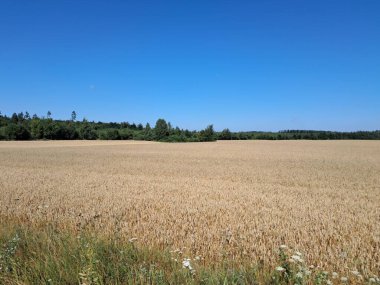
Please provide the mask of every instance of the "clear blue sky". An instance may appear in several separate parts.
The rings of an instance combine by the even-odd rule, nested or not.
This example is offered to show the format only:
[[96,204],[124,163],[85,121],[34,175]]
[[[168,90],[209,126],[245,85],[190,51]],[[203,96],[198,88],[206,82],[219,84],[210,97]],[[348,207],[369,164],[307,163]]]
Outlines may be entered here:
[[69,118],[72,110],[76,110],[80,119],[84,117],[90,120],[154,123],[157,118],[162,117],[181,127],[199,130],[212,122],[218,131],[225,127],[236,130],[318,129],[351,131],[380,129],[380,0],[317,0],[209,1],[187,0],[159,1],[31,0],[0,0],[0,112],[8,114],[27,110],[44,116],[49,109],[55,118]]

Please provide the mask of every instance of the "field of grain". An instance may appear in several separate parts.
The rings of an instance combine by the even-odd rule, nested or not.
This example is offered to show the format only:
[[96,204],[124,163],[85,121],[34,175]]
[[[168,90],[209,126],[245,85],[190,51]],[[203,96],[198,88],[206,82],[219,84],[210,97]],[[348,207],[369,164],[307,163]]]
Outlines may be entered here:
[[146,142],[96,141],[80,141],[60,142],[47,141],[43,142],[0,142],[0,217],[16,218],[31,224],[46,221],[53,221],[67,227],[81,228],[90,226],[101,234],[117,234],[129,238],[137,238],[137,245],[161,249],[179,250],[189,257],[200,256],[205,264],[214,264],[226,259],[236,262],[253,263],[261,262],[275,266],[278,245],[284,244],[303,253],[307,263],[328,270],[340,272],[358,270],[364,274],[378,274],[380,266],[380,142],[374,141],[221,141],[214,143],[194,143],[178,144]]

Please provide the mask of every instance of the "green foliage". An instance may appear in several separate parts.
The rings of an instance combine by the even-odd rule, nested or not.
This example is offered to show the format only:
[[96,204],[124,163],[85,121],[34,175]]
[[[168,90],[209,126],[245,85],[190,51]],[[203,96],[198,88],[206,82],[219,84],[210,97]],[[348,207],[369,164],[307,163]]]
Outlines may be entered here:
[[75,122],[77,117],[77,115],[75,111],[72,111],[71,118],[72,121]]
[[16,232],[14,236],[4,244],[2,249],[0,251],[0,273],[11,273],[15,270],[14,269],[16,263],[15,260],[15,256],[18,245],[18,244],[20,240],[18,233]]
[[227,129],[229,128],[225,129],[219,134],[218,139],[221,140],[230,140],[232,139],[232,135],[229,129]]
[[4,137],[9,140],[26,140],[30,139],[30,133],[27,128],[27,127],[20,123],[11,123],[7,125],[4,130]]
[[45,139],[50,140],[68,140],[79,139],[92,140],[96,139],[111,140],[140,140],[170,142],[193,142],[223,140],[296,140],[300,139],[313,140],[344,139],[359,139],[376,140],[380,139],[380,131],[364,132],[335,132],[304,130],[289,130],[277,132],[232,132],[228,129],[225,129],[221,132],[215,132],[211,124],[205,130],[197,131],[183,130],[178,127],[174,127],[163,119],[158,119],[154,128],[147,123],[145,127],[141,124],[130,123],[126,122],[119,123],[113,122],[106,123],[102,122],[77,121],[77,113],[73,111],[69,120],[56,120],[51,118],[51,112],[48,112],[47,118],[40,118],[34,114],[31,118],[28,112],[13,113],[10,118],[5,115],[0,113],[0,140],[26,140],[30,139],[37,140]]
[[206,129],[200,131],[199,136],[199,140],[202,141],[214,141],[216,140],[216,136],[213,127],[213,125],[210,125],[206,127]]
[[93,127],[88,121],[84,120],[80,126],[79,131],[79,138],[83,140],[93,140],[97,139],[98,135],[96,131],[95,131]]
[[[147,248],[139,244],[138,240],[126,240],[116,233],[109,236],[101,235],[91,228],[72,229],[66,228],[50,223],[31,226],[25,223],[0,216],[0,284],[151,284],[232,284],[236,285],[245,284],[302,285],[319,285],[342,284],[334,273],[328,272],[307,265],[301,253],[291,251],[286,248],[280,249],[277,267],[268,266],[263,262],[256,263],[251,259],[239,264],[234,263],[232,259],[228,258],[220,263],[214,263],[210,261],[206,264],[202,259],[190,258],[161,249]],[[367,284],[380,285],[380,279],[370,273],[368,276],[350,275],[346,284]]]
[[175,261],[170,252],[146,248],[139,246],[138,241],[130,242],[124,240],[116,235],[103,238],[90,231],[83,229],[78,233],[69,230],[63,231],[51,224],[47,224],[42,227],[33,228],[0,219],[0,243],[4,249],[0,254],[7,257],[0,260],[3,269],[0,273],[0,284],[152,284],[258,284],[257,267],[235,267],[231,264],[226,264],[221,267],[209,268],[202,265],[202,261],[190,260],[195,269],[184,268],[182,263],[183,257],[179,257]]
[[155,139],[159,141],[165,140],[169,135],[169,129],[168,125],[164,119],[158,119],[155,126],[154,131]]
[[106,140],[117,140],[121,139],[121,136],[118,129],[107,129],[99,131],[99,139]]
[[44,128],[42,123],[40,119],[38,118],[33,118],[30,124],[30,129],[31,135],[33,139],[40,139],[44,138]]
[[123,129],[119,130],[120,139],[125,140],[129,140],[133,139],[133,131],[129,129]]
[[6,127],[0,127],[0,140],[5,140],[7,139],[6,134]]

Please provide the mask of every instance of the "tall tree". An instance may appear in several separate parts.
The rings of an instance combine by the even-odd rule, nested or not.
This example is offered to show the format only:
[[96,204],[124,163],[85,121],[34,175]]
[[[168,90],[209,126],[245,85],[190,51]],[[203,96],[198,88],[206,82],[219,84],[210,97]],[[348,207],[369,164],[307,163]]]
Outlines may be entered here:
[[33,116],[33,118],[30,124],[31,135],[33,139],[42,139],[44,136],[44,128],[41,121],[37,116]]
[[205,130],[200,131],[199,136],[200,141],[213,141],[217,138],[215,138],[215,133],[213,127],[213,125],[208,125]]
[[155,138],[158,140],[162,140],[167,137],[169,133],[168,132],[168,126],[165,120],[163,119],[158,119],[155,126],[154,130]]
[[71,116],[71,121],[75,122],[77,117],[77,115],[75,111],[72,111]]
[[14,123],[18,123],[18,117],[17,113],[13,113],[11,117],[11,122]]
[[232,139],[232,135],[229,129],[227,128],[225,129],[220,133],[219,138],[221,140],[230,140]]

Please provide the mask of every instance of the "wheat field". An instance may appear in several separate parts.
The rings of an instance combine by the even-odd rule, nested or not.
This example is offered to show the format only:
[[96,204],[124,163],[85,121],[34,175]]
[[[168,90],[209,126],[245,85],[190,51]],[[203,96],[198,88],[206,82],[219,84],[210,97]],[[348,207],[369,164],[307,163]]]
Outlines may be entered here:
[[307,263],[328,270],[339,272],[358,270],[364,274],[379,274],[380,262],[380,142],[374,141],[219,141],[215,143],[188,143],[184,144],[145,142],[102,141],[43,141],[39,142],[0,142],[0,217],[14,218],[31,224],[52,221],[64,227],[79,229],[89,226],[100,235],[120,235],[128,239],[136,238],[139,246],[180,251],[190,257],[200,256],[205,264],[216,264],[226,259],[238,263],[264,263],[275,267],[276,251],[281,243],[302,252]]

